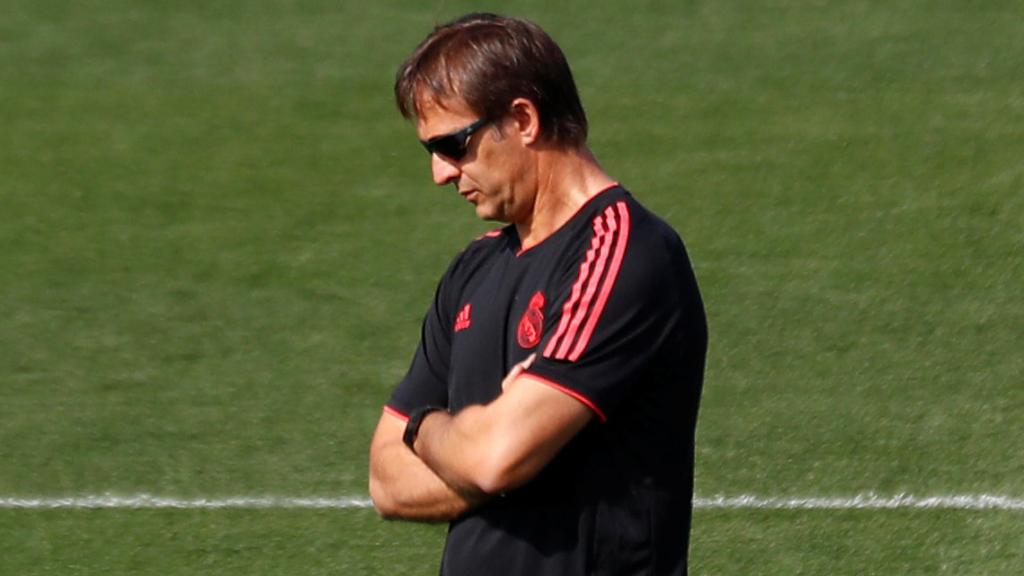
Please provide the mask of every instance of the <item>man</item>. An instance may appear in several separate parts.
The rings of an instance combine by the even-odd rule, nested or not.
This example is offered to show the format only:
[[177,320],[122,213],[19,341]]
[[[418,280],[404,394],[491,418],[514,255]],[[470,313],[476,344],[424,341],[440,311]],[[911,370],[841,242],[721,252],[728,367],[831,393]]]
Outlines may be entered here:
[[692,496],[694,430],[703,376],[707,337],[703,305],[683,244],[669,226],[651,214],[601,169],[586,145],[587,123],[568,65],[556,44],[532,22],[474,13],[435,29],[400,68],[395,87],[400,112],[416,122],[418,136],[429,152],[433,179],[439,185],[451,185],[472,205],[480,218],[508,223],[504,228],[481,236],[456,257],[440,282],[409,371],[386,404],[370,447],[370,493],[380,514],[387,518],[450,522],[440,573],[458,575],[685,574]]

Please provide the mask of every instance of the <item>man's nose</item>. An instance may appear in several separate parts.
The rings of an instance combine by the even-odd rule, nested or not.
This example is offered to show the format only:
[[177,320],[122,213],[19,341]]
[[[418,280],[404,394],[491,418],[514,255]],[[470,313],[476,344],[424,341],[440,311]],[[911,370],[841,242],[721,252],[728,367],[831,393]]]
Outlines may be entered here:
[[431,166],[433,181],[438,185],[444,185],[454,181],[460,176],[460,169],[451,161],[435,153],[431,155]]

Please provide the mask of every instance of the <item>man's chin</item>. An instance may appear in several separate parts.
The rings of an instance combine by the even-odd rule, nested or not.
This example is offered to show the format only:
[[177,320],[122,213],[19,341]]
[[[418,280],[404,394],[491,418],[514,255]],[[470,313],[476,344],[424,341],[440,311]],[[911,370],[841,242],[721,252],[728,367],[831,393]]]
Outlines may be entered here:
[[503,221],[499,214],[491,207],[481,204],[475,204],[475,211],[478,218],[485,221]]

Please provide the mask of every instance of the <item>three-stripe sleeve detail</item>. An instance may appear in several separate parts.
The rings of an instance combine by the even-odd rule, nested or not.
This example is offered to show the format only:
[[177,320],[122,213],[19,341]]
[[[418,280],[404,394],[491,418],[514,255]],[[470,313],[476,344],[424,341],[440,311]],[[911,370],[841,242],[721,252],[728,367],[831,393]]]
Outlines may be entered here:
[[594,233],[589,248],[580,264],[578,275],[568,298],[563,306],[560,322],[554,335],[544,349],[543,356],[551,359],[575,361],[583,354],[593,335],[619,274],[628,243],[630,231],[630,214],[625,202],[620,201],[608,207],[592,221]]

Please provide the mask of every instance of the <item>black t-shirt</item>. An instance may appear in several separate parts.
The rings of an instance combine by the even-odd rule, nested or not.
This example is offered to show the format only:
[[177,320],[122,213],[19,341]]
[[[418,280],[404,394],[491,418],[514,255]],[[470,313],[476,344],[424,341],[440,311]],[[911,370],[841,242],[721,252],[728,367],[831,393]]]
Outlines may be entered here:
[[685,574],[691,511],[694,433],[708,339],[703,305],[686,251],[677,234],[617,185],[590,199],[570,220],[540,244],[523,251],[513,225],[474,240],[452,263],[441,281],[423,325],[421,341],[409,371],[388,402],[388,409],[403,415],[423,405],[443,406],[453,413],[468,405],[489,403],[501,393],[501,381],[511,367],[536,351],[537,358],[525,374],[572,396],[593,410],[595,418],[531,481],[451,523],[440,573],[458,575]]

